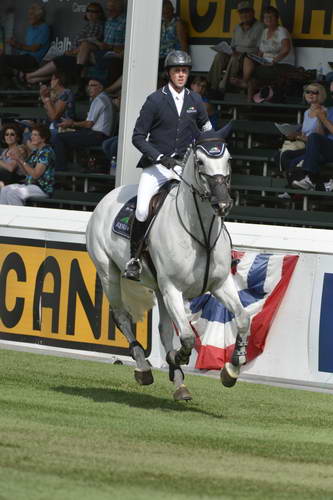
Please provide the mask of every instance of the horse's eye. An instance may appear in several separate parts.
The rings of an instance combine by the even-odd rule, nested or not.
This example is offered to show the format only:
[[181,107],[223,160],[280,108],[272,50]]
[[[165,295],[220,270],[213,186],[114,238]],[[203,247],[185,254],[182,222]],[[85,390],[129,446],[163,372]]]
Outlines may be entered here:
[[197,160],[197,165],[200,166],[202,166],[204,164],[202,160],[200,159]]

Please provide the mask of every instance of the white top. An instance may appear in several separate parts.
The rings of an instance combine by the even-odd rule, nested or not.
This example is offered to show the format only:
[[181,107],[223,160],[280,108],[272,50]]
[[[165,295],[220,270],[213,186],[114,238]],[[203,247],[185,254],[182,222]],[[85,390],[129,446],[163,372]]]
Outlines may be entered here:
[[185,90],[183,89],[179,94],[169,83],[168,85],[169,89],[174,100],[177,110],[179,116],[180,116],[183,105],[184,99]]
[[294,49],[292,43],[291,37],[287,29],[279,25],[271,38],[267,39],[268,29],[269,28],[265,28],[262,34],[259,46],[259,50],[263,53],[264,58],[271,62],[273,58],[279,54],[281,50],[282,40],[289,39],[291,44],[291,49],[287,56],[277,62],[279,63],[295,65],[295,56]]
[[320,129],[320,123],[321,123],[317,117],[310,117],[309,114],[309,110],[305,110],[302,126],[302,133],[307,136],[314,132],[318,132]]
[[104,91],[92,100],[87,117],[87,121],[91,121],[95,123],[91,129],[97,132],[101,132],[108,136],[110,135],[111,127],[113,120],[113,113],[112,104],[110,99]]

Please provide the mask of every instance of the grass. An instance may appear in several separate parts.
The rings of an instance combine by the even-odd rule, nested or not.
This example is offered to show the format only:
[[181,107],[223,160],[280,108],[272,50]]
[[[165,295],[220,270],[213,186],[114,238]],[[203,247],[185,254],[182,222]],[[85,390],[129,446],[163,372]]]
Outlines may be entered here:
[[186,380],[195,400],[187,404],[173,402],[171,394],[172,388],[165,373],[155,372],[155,385],[142,388],[135,383],[131,367],[4,350],[0,350],[0,500],[78,500],[131,499],[136,500],[185,499],[333,499],[333,407],[330,395],[239,382],[233,389],[222,388],[219,380],[205,377],[187,376]]

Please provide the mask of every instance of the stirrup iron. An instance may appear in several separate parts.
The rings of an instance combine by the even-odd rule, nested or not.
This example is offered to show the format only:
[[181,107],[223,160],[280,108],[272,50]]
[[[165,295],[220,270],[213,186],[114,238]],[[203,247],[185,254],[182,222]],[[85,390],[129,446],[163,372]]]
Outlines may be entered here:
[[142,273],[142,267],[140,259],[136,258],[131,258],[128,263],[127,262],[126,268],[122,276],[122,277],[135,281],[140,281],[141,271]]

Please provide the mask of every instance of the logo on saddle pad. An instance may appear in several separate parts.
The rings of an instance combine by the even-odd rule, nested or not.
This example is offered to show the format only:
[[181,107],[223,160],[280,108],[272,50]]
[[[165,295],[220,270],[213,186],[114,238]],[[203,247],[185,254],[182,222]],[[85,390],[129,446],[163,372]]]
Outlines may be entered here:
[[128,201],[120,210],[115,219],[112,229],[113,232],[130,240],[130,221],[133,214],[136,208],[137,197],[135,196]]

